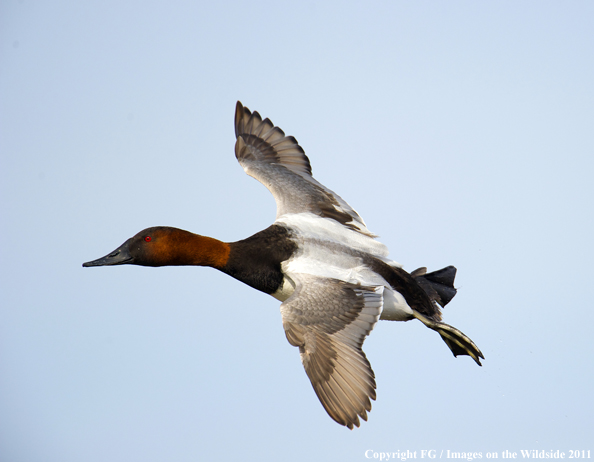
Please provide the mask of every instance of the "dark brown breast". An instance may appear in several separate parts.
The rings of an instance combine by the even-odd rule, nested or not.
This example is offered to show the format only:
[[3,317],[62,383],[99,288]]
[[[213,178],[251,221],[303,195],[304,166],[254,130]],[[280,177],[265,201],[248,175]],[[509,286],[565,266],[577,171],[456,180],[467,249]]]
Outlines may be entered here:
[[278,225],[273,225],[268,228],[242,240],[230,244],[230,252],[228,262],[220,270],[256,289],[268,294],[272,294],[282,285],[283,275],[281,271],[281,263],[290,258],[297,248],[296,244],[291,238],[290,231],[285,227]]

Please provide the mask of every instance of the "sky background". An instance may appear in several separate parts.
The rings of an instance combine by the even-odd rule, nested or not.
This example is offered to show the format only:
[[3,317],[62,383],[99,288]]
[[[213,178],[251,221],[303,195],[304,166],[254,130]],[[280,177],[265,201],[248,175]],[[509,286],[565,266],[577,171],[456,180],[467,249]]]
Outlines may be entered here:
[[[0,3],[0,462],[191,461],[204,460],[363,461],[374,453],[427,450],[489,453],[525,449],[594,450],[593,354],[592,247],[594,180],[594,3],[587,1],[182,2],[103,2],[4,0]],[[243,172],[234,157],[233,112],[237,99],[297,138],[311,160],[315,177],[350,203],[405,268],[457,266],[459,295],[444,309],[444,320],[471,336],[487,357],[481,369],[468,357],[454,358],[439,336],[419,323],[380,322],[363,346],[378,379],[377,400],[367,422],[353,432],[332,422],[318,402],[294,348],[286,342],[277,301],[209,268],[80,267],[82,263],[105,255],[146,226],[169,225],[228,241],[240,240],[270,225],[277,211],[271,193]]]

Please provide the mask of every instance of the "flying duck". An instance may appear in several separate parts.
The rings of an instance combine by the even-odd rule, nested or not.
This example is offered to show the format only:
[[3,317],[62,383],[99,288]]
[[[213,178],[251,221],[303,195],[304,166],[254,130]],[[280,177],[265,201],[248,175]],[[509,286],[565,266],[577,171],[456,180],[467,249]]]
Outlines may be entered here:
[[368,229],[362,218],[338,195],[314,179],[309,159],[294,137],[288,136],[278,127],[238,102],[235,114],[235,155],[245,172],[265,185],[275,198],[277,206],[276,220],[271,226],[243,240],[229,243],[175,228],[160,226],[144,229],[106,256],[83,264],[87,267],[129,264],[147,266],[192,265],[213,267],[279,300],[283,326],[288,342],[299,349],[302,364],[322,405],[333,420],[351,429],[360,425],[359,418],[366,420],[376,393],[375,375],[361,347],[378,320],[406,321],[416,319],[439,334],[455,356],[468,355],[479,365],[483,355],[473,341],[459,330],[441,321],[441,310],[455,295],[454,280],[457,268],[451,266],[429,273],[423,267],[409,273],[399,264],[387,258],[388,250]]

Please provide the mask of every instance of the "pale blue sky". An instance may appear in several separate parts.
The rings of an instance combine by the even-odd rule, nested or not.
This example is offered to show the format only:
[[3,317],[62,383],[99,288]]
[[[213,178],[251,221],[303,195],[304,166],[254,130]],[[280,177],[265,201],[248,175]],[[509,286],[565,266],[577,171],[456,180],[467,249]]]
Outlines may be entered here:
[[[594,426],[591,276],[593,214],[594,4],[586,1],[414,2],[51,2],[4,0],[0,12],[0,460],[13,462],[178,461],[217,460],[364,461],[366,452],[428,449],[479,452],[527,449],[593,449],[591,431]],[[168,224],[228,241],[244,238],[272,223],[276,207],[267,189],[245,174],[234,158],[233,114],[238,99],[296,137],[311,159],[315,177],[349,202],[406,268],[457,266],[459,294],[444,311],[444,320],[468,334],[486,354],[483,369],[464,356],[455,360],[438,336],[418,323],[380,323],[363,346],[376,374],[379,395],[367,422],[352,432],[334,423],[319,404],[294,348],[285,340],[277,301],[209,268],[81,268],[82,262],[103,256],[142,228]]]

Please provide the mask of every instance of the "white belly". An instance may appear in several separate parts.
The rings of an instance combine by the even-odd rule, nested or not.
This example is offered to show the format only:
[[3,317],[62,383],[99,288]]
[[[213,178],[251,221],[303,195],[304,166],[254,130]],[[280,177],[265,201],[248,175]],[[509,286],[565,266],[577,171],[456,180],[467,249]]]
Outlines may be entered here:
[[395,291],[390,288],[386,288],[383,293],[384,297],[383,304],[383,308],[380,316],[380,320],[403,321],[407,321],[413,318],[413,314],[412,310],[406,302],[404,298],[400,293]]
[[[336,253],[329,249],[318,247],[310,252],[304,251],[281,265],[284,274],[292,274],[303,273],[326,278],[338,279],[349,283],[372,287],[383,287],[383,305],[380,320],[405,321],[413,319],[413,312],[400,293],[392,289],[385,279],[364,265],[361,258],[355,256]],[[280,301],[284,301],[290,297],[295,290],[295,286],[291,278],[286,275],[281,286],[272,296]]]
[[405,321],[413,318],[413,312],[401,294],[393,290],[384,278],[370,269],[364,262],[365,254],[381,259],[391,265],[400,267],[400,265],[387,259],[387,250],[385,246],[371,238],[347,229],[334,221],[317,217],[311,214],[299,214],[284,217],[276,221],[285,225],[289,225],[295,235],[299,250],[288,260],[282,263],[281,268],[285,276],[281,286],[272,296],[281,301],[287,300],[295,290],[295,284],[290,278],[291,274],[305,274],[344,281],[349,283],[372,287],[383,287],[383,306],[380,318],[384,320]]

